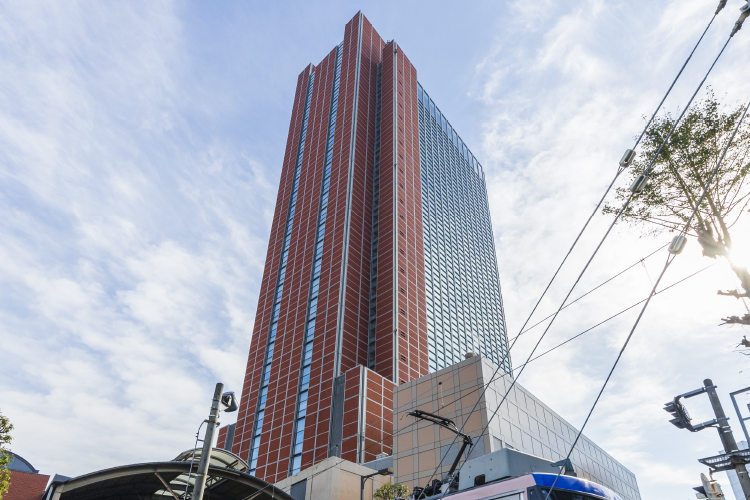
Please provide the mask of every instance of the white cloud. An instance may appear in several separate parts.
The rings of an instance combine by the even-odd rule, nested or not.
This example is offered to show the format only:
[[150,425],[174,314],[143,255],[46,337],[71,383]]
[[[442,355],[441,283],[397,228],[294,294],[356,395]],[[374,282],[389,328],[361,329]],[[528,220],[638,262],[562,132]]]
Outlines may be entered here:
[[14,448],[44,472],[74,475],[124,463],[168,459],[192,445],[192,437],[206,411],[214,380],[221,380],[240,393],[275,193],[266,169],[247,152],[217,136],[194,138],[193,109],[176,83],[185,77],[186,63],[180,23],[171,3],[144,8],[90,4],[47,4],[4,4],[0,72],[0,145],[2,162],[0,276],[4,284],[0,317],[4,370],[9,376],[0,387],[0,405],[16,426]]
[[[4,374],[0,389],[0,406],[17,427],[14,448],[44,472],[73,475],[123,463],[168,459],[190,446],[216,379],[240,391],[270,226],[294,80],[313,51],[336,44],[353,9],[341,3],[334,16],[299,8],[295,13],[213,10],[231,16],[186,21],[188,5],[168,3],[112,4],[15,1],[0,4],[0,296],[0,336]],[[510,333],[515,333],[614,173],[617,161],[676,73],[715,8],[705,2],[544,2],[513,1],[501,7],[456,5],[457,15],[399,5],[400,24],[381,2],[367,7],[383,36],[412,36],[408,50],[422,77],[430,72],[415,54],[439,54],[446,78],[423,82],[438,96],[461,78],[464,59],[478,62],[468,95],[482,108],[481,148],[474,148],[486,170]],[[719,439],[709,431],[691,435],[670,426],[660,406],[676,394],[695,388],[709,375],[724,393],[744,385],[748,364],[730,351],[742,330],[717,327],[717,318],[740,305],[712,294],[734,278],[721,263],[653,301],[586,433],[637,474],[644,498],[682,498],[699,479],[696,458],[717,452]],[[636,314],[633,310],[530,365],[520,381],[575,425],[581,423]],[[562,313],[540,348],[544,350],[644,297],[651,285],[643,267],[637,267]],[[623,228],[615,231],[574,293],[575,297],[664,243],[663,239],[647,239]],[[686,101],[737,17],[732,1],[710,32],[666,106],[673,111]],[[750,88],[742,70],[744,30],[736,37],[711,79],[718,95],[743,100]],[[599,216],[535,317],[553,312],[609,221]],[[462,29],[491,26],[478,17],[496,17],[493,44],[470,46],[453,21],[471,19]],[[667,273],[668,284],[708,264],[692,244]],[[520,340],[512,359],[519,365],[544,327],[538,327]],[[295,25],[340,29],[325,40]],[[645,262],[652,279],[658,274],[661,255]],[[689,401],[698,420],[709,410],[696,399]]]
[[[489,192],[510,334],[514,336],[614,174],[618,159],[644,124],[639,117],[651,113],[713,13],[702,1],[655,6],[645,3],[623,5],[591,1],[570,5],[545,6],[543,15],[536,4],[516,3],[507,31],[499,37],[475,71],[476,94],[487,107],[482,148]],[[714,431],[692,434],[672,428],[661,405],[676,395],[702,385],[703,378],[712,377],[724,394],[746,385],[739,372],[743,363],[729,346],[738,342],[738,332],[716,327],[720,317],[739,305],[714,295],[717,288],[731,288],[736,282],[721,263],[652,301],[586,430],[590,437],[637,474],[643,498],[683,498],[698,481],[698,473],[705,470],[695,459],[714,454],[722,447]],[[520,381],[577,426],[583,421],[637,315],[640,306],[529,365]],[[640,265],[567,310],[563,311],[540,347],[539,353],[645,297],[663,265],[664,251],[646,261],[648,275]],[[664,244],[670,237],[638,238],[637,232],[623,228],[614,231],[573,294],[572,299]],[[665,106],[672,112],[687,100],[726,37],[733,12],[718,19]],[[611,221],[599,214],[539,309],[532,324],[555,310]],[[745,99],[750,86],[737,80],[737,67],[729,48],[724,63],[718,65],[709,83],[729,93],[732,100]],[[667,285],[709,264],[694,242],[666,273],[663,283]],[[541,326],[522,337],[513,353],[514,364],[521,365],[545,327]],[[697,400],[691,400],[699,419],[711,411]],[[736,234],[747,232],[747,222]]]

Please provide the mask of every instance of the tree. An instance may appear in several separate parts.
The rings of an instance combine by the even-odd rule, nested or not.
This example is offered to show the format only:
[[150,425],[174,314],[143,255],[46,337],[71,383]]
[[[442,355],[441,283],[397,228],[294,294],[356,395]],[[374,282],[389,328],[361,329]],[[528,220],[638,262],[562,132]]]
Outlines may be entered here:
[[409,493],[409,489],[404,485],[400,483],[387,483],[382,485],[379,489],[375,491],[373,496],[375,500],[393,500],[397,498],[405,498]]
[[[689,109],[655,161],[645,188],[634,196],[630,204],[621,216],[621,221],[643,227],[646,234],[653,234],[662,231],[679,231],[689,219],[744,110],[743,104],[725,112],[710,88],[704,100],[696,103]],[[740,288],[732,291],[718,291],[721,296],[750,297],[750,274],[732,253],[732,239],[730,231],[750,205],[750,184],[748,177],[750,170],[750,119],[746,118],[740,127],[692,222],[688,235],[695,237],[702,248],[704,256],[715,259],[719,257],[726,259],[740,282]],[[644,136],[641,150],[630,171],[631,180],[644,173],[661,144],[675,123],[675,118],[670,113],[657,117]],[[615,205],[606,205],[603,211],[607,214],[616,214],[630,194],[628,188],[617,188]]]
[[13,426],[10,422],[9,419],[0,413],[0,500],[8,489],[10,484],[10,472],[7,467],[11,459],[10,451],[8,446],[12,439],[9,433],[13,430]]

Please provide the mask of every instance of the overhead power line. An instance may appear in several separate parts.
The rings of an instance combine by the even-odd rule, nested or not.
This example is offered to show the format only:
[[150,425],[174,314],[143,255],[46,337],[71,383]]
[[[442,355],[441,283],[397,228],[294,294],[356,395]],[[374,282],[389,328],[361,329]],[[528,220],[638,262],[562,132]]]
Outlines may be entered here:
[[[655,293],[659,283],[664,275],[669,266],[676,257],[679,252],[672,253],[672,246],[670,246],[670,251],[662,270],[649,296],[645,302],[606,378],[591,408],[565,459],[569,459],[580,437],[610,380],[643,315]],[[686,222],[679,235],[675,237],[675,241],[680,237],[684,238],[700,206],[703,201],[714,178],[725,157],[727,152],[737,133],[750,107],[750,99],[742,115],[738,121],[736,127],[714,169],[709,179],[706,183],[705,187],[690,217]],[[544,500],[549,500],[550,495],[554,488],[562,472],[562,467],[546,496]],[[724,46],[724,49],[738,29],[735,25],[735,28]],[[739,22],[741,27],[741,21],[745,19],[741,17]]]
[[[570,342],[622,314],[632,309],[647,299],[643,299],[572,337],[531,359],[530,363]],[[363,451],[367,451],[378,445],[383,446],[388,438],[395,438],[404,432],[409,431],[416,422],[412,422],[401,428],[390,433],[379,441],[369,444]],[[695,272],[666,287],[655,294],[658,295],[682,283],[708,269],[716,265],[714,263]],[[444,406],[447,407],[467,397],[480,390],[479,386],[469,391],[456,393],[454,398],[448,401]],[[338,461],[310,477],[314,477],[334,468],[342,462]],[[420,401],[424,396],[433,391],[431,387],[417,395],[414,401]],[[443,407],[439,407],[434,413],[439,414]],[[464,369],[473,369],[471,364]]]
[[[482,431],[487,428],[525,368],[525,366],[531,358],[570,296],[610,233],[616,222],[629,205],[636,191],[631,188],[631,193],[622,207],[618,212],[612,222],[558,309],[555,313],[534,347],[519,373],[512,381],[508,389]],[[655,162],[666,143],[672,135],[675,129],[701,88],[728,44],[728,40],[711,66],[680,116],[654,155],[644,173],[640,175],[641,186],[646,182]],[[661,107],[706,34],[716,16],[721,9],[719,8],[711,19],[701,36],[669,88],[667,92],[636,142],[636,146],[641,140]],[[627,150],[621,161],[616,178],[632,160],[634,156],[634,150]],[[564,263],[583,232],[583,229],[562,261]],[[482,394],[495,378],[499,370],[499,366],[486,386]],[[443,459],[440,461],[428,482],[432,479],[442,465]],[[599,204],[584,226],[584,231],[593,216],[598,210]],[[473,413],[478,405],[477,401],[469,415]],[[550,281],[542,295],[549,289],[552,281]],[[519,336],[517,336],[509,350],[513,348]],[[562,266],[562,263],[553,277],[553,281]],[[532,315],[541,300],[541,297],[532,311]],[[604,194],[606,195],[611,188],[613,182]],[[527,319],[521,332],[529,320]],[[464,464],[459,467],[459,473]],[[462,430],[467,418],[461,428]]]
[[[619,218],[629,205],[638,190],[631,187],[631,192],[626,201],[618,212],[601,240],[597,246],[564,300],[547,327],[538,340],[518,374],[512,381],[503,397],[482,431],[487,428],[499,410],[517,381],[525,369],[525,366],[532,357],[562,308],[562,307],[583,275],[603,244]],[[652,158],[647,168],[641,176],[640,186],[644,185],[657,159],[665,145],[682,119],[713,69],[729,43],[730,37],[724,45],[680,115],[674,123],[669,132]],[[644,304],[644,311],[647,306],[667,267],[657,280],[650,296]],[[639,181],[637,180],[632,186],[636,186]]]
[[[564,306],[563,309],[567,308],[595,291],[610,282],[644,261],[646,259],[654,255],[668,245],[667,243],[652,252],[608,279]],[[549,315],[533,325],[522,331],[515,337],[510,340],[514,340],[537,326],[538,326],[548,319],[554,316],[554,313]]]
[[[632,309],[645,302],[649,298],[647,297],[635,303],[600,322],[581,332],[574,336],[569,338],[546,351],[529,360],[526,364],[530,363],[585,334]],[[714,263],[699,270],[674,283],[655,293],[654,295],[658,295],[685,281],[710,268],[716,264]],[[515,368],[519,369],[524,365]]]

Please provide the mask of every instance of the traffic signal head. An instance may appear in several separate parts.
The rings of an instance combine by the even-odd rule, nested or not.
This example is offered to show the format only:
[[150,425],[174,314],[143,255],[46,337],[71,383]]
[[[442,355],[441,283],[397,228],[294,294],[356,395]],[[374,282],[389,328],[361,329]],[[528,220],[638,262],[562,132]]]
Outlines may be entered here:
[[704,498],[710,500],[719,500],[727,498],[723,493],[721,487],[717,481],[713,479],[712,474],[710,479],[703,474],[701,474],[702,487],[692,488],[703,495],[701,496],[695,495],[699,498]]
[[670,413],[674,417],[669,422],[681,429],[691,429],[691,423],[690,425],[691,418],[686,408],[679,400],[681,396],[678,396],[672,401],[665,404],[664,410]]

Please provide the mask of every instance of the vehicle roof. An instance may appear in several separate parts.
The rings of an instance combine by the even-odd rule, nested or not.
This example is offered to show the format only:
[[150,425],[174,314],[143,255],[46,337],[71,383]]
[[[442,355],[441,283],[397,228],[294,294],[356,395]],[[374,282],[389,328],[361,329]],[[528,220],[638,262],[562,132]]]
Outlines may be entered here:
[[[537,485],[550,488],[554,483],[556,489],[577,491],[608,500],[624,500],[620,496],[611,490],[601,485],[582,478],[562,475],[558,478],[557,474],[537,473],[530,473],[525,475],[498,481],[452,493],[446,494],[445,498],[460,500],[481,500],[496,494],[523,491],[532,486]],[[442,494],[428,497],[422,500],[436,500],[441,498]]]
[[534,478],[536,484],[545,487],[550,487],[554,484],[556,488],[578,491],[598,496],[608,500],[622,500],[621,497],[611,490],[597,483],[592,482],[582,478],[563,475],[557,476],[556,474],[540,473],[531,474]]

